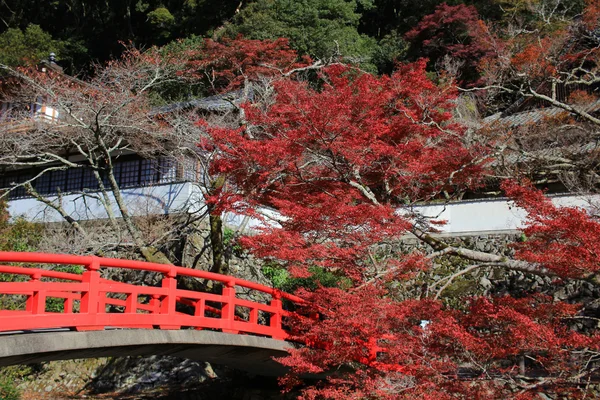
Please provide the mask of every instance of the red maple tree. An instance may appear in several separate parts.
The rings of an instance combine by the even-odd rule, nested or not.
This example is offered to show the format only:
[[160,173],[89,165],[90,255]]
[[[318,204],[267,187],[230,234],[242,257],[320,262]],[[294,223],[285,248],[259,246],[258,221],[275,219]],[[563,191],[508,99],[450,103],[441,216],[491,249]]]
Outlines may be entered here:
[[588,280],[596,284],[600,284],[600,222],[594,218],[585,209],[570,207],[557,207],[539,191],[531,188],[527,183],[523,185],[510,181],[504,183],[504,188],[507,194],[514,198],[517,204],[528,212],[530,224],[523,230],[529,239],[518,247],[517,256],[532,263],[540,264],[558,276],[565,278],[572,278]]
[[461,141],[465,128],[451,121],[454,94],[451,88],[438,88],[425,77],[425,61],[403,67],[391,76],[377,77],[337,65],[323,70],[324,87],[316,91],[309,83],[287,79],[276,82],[274,86],[277,95],[275,104],[266,109],[249,105],[244,108],[249,125],[234,130],[213,128],[210,135],[220,147],[221,156],[214,168],[229,175],[237,188],[244,190],[246,204],[272,206],[290,220],[280,222],[285,227],[247,240],[258,256],[272,256],[289,262],[291,268],[300,273],[310,264],[344,271],[358,280],[363,270],[360,262],[366,248],[386,237],[401,236],[411,227],[407,219],[396,212],[397,202],[433,199],[444,191],[452,193],[476,182],[482,165],[475,160],[482,154],[479,146],[465,147]]
[[420,56],[428,57],[432,65],[444,61],[444,57],[448,57],[456,64],[454,72],[458,74],[460,82],[464,85],[471,85],[476,83],[480,76],[478,68],[479,60],[495,56],[494,40],[486,24],[481,20],[475,7],[462,4],[452,6],[444,3],[439,5],[433,13],[424,17],[413,29],[406,33],[405,37],[411,45],[411,50]]
[[309,57],[299,57],[297,53],[289,47],[288,39],[282,38],[271,40],[258,40],[246,39],[240,36],[236,39],[224,38],[218,41],[210,39],[205,39],[201,47],[187,49],[182,56],[186,60],[186,67],[181,74],[195,81],[199,80],[204,81],[214,92],[223,93],[238,89],[249,82],[254,82],[260,79],[278,77],[289,72],[294,69],[307,66],[310,62]]
[[[449,253],[480,262],[467,268],[509,268],[555,279],[589,279],[595,268],[585,264],[595,257],[581,258],[578,266],[551,264],[553,257],[540,258],[544,243],[533,240],[518,252],[520,259],[509,262],[502,257],[450,246],[427,233],[436,230],[411,211],[410,204],[439,198],[479,184],[488,156],[481,145],[469,142],[466,128],[451,118],[456,94],[452,86],[437,86],[426,77],[425,60],[400,67],[393,75],[377,77],[339,64],[322,69],[319,82],[307,82],[284,76],[273,83],[274,98],[267,104],[244,104],[245,124],[238,128],[207,127],[212,143],[219,151],[212,170],[229,178],[236,194],[216,196],[209,201],[226,200],[223,205],[247,213],[269,206],[278,212],[277,224],[266,224],[259,234],[241,239],[241,243],[259,257],[273,260],[297,277],[306,277],[318,267],[340,278],[338,286],[298,290],[308,303],[289,323],[295,340],[306,344],[281,361],[292,369],[284,383],[292,387],[303,374],[326,374],[328,378],[303,389],[304,398],[360,399],[443,398],[485,399],[504,398],[534,399],[540,393],[571,397],[583,396],[589,388],[580,383],[593,377],[599,346],[595,329],[574,331],[568,323],[579,316],[580,306],[557,301],[543,292],[516,290],[507,294],[463,295],[451,301],[427,290],[415,290],[429,275],[436,286],[454,277],[431,276],[432,261]],[[560,240],[566,247],[550,248],[558,255],[570,248],[574,253],[584,232],[596,232],[595,223],[582,211],[555,211],[533,192],[522,197],[519,187],[506,184],[507,191],[532,213],[531,236],[555,222],[571,226],[539,240]],[[435,254],[390,252],[392,243],[410,231],[434,248]]]
[[573,116],[587,120],[600,126],[600,120],[594,116],[587,106],[581,107],[577,104],[581,93],[586,92],[592,95],[586,99],[589,106],[597,98],[598,72],[600,65],[600,48],[595,33],[599,28],[600,7],[596,0],[587,0],[580,17],[569,20],[555,17],[544,24],[544,29],[539,29],[523,34],[511,27],[497,28],[498,35],[495,39],[495,52],[480,56],[477,68],[483,78],[478,83],[481,87],[476,90],[489,96],[486,102],[494,102],[507,107],[511,104],[502,104],[507,98],[514,102],[523,102],[521,109],[535,105],[539,107],[560,107]]

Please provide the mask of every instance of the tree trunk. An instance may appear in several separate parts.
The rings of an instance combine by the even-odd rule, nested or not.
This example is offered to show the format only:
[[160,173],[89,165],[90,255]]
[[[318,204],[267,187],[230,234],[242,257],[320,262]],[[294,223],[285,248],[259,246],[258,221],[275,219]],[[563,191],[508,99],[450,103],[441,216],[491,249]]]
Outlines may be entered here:
[[[210,242],[212,251],[213,263],[211,270],[211,272],[222,274],[228,274],[228,266],[224,261],[224,252],[225,252],[223,240],[222,220],[220,212],[215,212],[213,205],[209,205]],[[225,176],[217,176],[217,179],[212,180],[210,188],[210,193],[217,193],[222,189],[225,183]]]
[[222,274],[228,274],[228,267],[224,259],[224,249],[222,225],[222,219],[220,214],[211,213],[209,217],[210,227],[210,238],[212,251],[213,263],[211,270],[211,272]]

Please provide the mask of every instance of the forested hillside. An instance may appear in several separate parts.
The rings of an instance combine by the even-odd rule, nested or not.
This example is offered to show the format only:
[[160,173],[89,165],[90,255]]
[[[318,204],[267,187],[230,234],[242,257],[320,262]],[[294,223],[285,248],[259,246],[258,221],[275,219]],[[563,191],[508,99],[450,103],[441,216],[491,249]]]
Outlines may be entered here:
[[[117,1],[41,1],[4,0],[0,2],[0,57],[2,100],[16,104],[37,98],[61,116],[50,123],[36,121],[15,132],[15,115],[31,122],[31,108],[18,109],[0,128],[0,167],[9,172],[34,169],[28,177],[5,179],[5,197],[15,193],[37,199],[66,221],[47,227],[54,237],[35,241],[58,251],[129,257],[235,274],[231,259],[250,257],[253,277],[270,280],[273,286],[296,293],[307,301],[287,322],[293,340],[306,344],[281,360],[291,371],[280,383],[285,390],[299,390],[306,399],[537,399],[594,398],[600,394],[600,224],[597,200],[600,187],[600,0],[498,0],[476,1],[393,0]],[[445,222],[423,214],[414,206],[490,196],[505,196],[529,218],[515,241],[505,248],[479,247],[466,239],[441,237],[437,228]],[[118,157],[139,154],[138,164],[154,162],[155,171],[184,169],[155,159],[190,160],[198,167],[190,178],[203,191],[198,212],[137,218],[122,196],[127,184],[157,184],[165,181],[144,179],[140,169],[128,176]],[[97,201],[107,211],[103,222],[82,223],[62,201],[69,193]],[[222,216],[227,210],[264,223],[252,232],[224,230]],[[586,195],[586,207],[557,207],[543,191]],[[70,170],[89,186],[50,188],[41,177],[63,178]],[[51,51],[71,78],[57,72],[48,56]],[[326,380],[303,382],[305,374],[326,374]],[[398,245],[409,236],[420,244],[408,248]],[[181,281],[193,289],[202,283]]]
[[[192,37],[235,38],[239,33],[250,39],[264,39],[289,38],[292,48],[313,58],[344,57],[347,61],[360,62],[373,71],[390,72],[395,62],[413,60],[419,57],[430,57],[435,63],[449,45],[473,41],[477,27],[472,24],[478,19],[525,32],[538,29],[548,31],[560,28],[567,20],[581,16],[585,0],[515,0],[465,1],[413,0],[307,0],[303,1],[273,0],[237,1],[189,0],[59,1],[4,0],[0,5],[0,62],[11,64],[36,62],[50,51],[57,53],[64,67],[72,74],[89,71],[91,63],[102,63],[119,56],[124,50],[123,43],[131,43],[141,49]],[[452,18],[442,23],[429,19],[425,28],[422,18],[432,14],[442,2],[451,6],[464,4],[475,8],[461,7],[449,13]],[[436,29],[447,29],[448,36],[423,44]]]

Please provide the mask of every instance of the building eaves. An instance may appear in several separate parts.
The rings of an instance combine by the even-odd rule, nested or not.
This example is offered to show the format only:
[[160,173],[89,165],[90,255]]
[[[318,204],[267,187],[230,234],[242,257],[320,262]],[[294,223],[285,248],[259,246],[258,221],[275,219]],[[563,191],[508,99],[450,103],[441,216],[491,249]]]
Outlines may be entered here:
[[[491,125],[502,126],[508,128],[512,128],[525,125],[535,124],[544,120],[566,115],[569,112],[559,107],[548,107],[512,114],[505,117],[501,112],[487,117],[483,121],[482,126],[493,126]],[[594,113],[600,110],[600,99],[599,99],[583,108],[583,111],[590,113]]]
[[202,98],[198,98],[187,101],[175,103],[153,109],[151,115],[169,114],[177,111],[193,109],[211,112],[222,112],[235,110],[244,102],[252,99],[251,91],[249,95],[242,90]]

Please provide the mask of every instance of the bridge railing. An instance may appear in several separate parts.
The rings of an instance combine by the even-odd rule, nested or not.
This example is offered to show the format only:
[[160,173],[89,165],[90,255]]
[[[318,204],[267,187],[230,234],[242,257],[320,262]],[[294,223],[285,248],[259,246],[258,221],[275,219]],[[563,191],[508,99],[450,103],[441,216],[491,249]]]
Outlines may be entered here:
[[[301,304],[302,299],[269,287],[230,276],[168,265],[128,260],[94,257],[36,253],[0,252],[0,263],[24,264],[29,266],[0,265],[0,272],[4,277],[19,278],[0,283],[0,296],[19,296],[25,300],[21,310],[0,309],[0,332],[61,328],[71,328],[79,331],[100,330],[110,327],[121,328],[172,329],[190,328],[219,330],[223,332],[255,334],[283,340],[288,336],[284,326],[284,318],[290,314],[283,308],[282,299]],[[159,286],[146,286],[120,282],[102,278],[101,269],[112,268],[152,272],[163,275]],[[219,293],[183,289],[177,286],[177,277],[188,277],[218,283],[223,287]],[[249,289],[269,296],[271,301],[262,302],[240,298],[237,292],[238,287]],[[79,265],[85,271],[81,274],[61,272],[35,267],[39,265]],[[62,302],[60,310],[49,308],[49,299]]]

